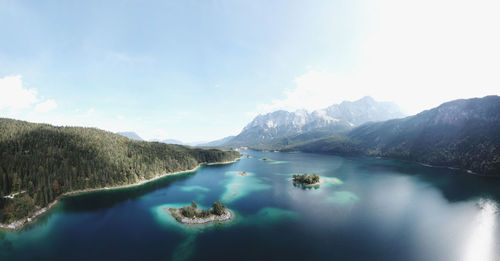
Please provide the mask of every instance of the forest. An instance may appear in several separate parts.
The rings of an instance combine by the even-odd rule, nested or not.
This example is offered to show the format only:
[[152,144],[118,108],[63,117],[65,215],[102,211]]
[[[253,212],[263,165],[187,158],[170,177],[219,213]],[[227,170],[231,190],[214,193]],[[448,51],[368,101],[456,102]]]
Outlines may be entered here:
[[[192,169],[203,163],[214,163],[234,160],[240,156],[239,152],[210,149],[202,149],[156,142],[135,141],[113,133],[93,128],[73,127],[57,127],[45,124],[38,124],[4,118],[0,118],[0,223],[9,223],[30,216],[37,210],[46,206],[63,194],[71,191],[109,187],[132,184],[167,173]],[[20,192],[15,197],[8,196]]]
[[347,133],[338,134],[327,137],[289,145],[281,150],[288,151],[321,152],[342,155],[358,155],[382,157],[419,162],[436,166],[445,166],[469,170],[481,175],[500,176],[500,96],[488,96],[488,97],[463,100],[457,100],[445,103],[436,108],[422,112],[416,115],[401,119],[396,119],[380,122],[367,123],[355,128]]
[[226,206],[222,205],[221,201],[214,202],[211,209],[198,209],[198,205],[193,200],[190,206],[185,206],[180,209],[180,214],[185,217],[192,218],[196,217],[205,218],[213,214],[219,216],[224,214],[226,209]]
[[303,184],[309,185],[319,183],[320,181],[320,177],[316,174],[310,174],[304,173],[306,174],[294,174],[292,178],[293,182]]

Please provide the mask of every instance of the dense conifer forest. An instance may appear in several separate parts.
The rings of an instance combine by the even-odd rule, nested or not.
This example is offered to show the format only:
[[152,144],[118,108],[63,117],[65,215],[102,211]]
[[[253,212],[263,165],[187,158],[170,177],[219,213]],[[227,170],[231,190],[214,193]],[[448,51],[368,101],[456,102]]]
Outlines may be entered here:
[[[10,119],[0,118],[0,223],[6,223],[32,215],[36,210],[46,206],[64,193],[79,190],[109,187],[131,184],[150,179],[162,174],[167,173],[192,169],[203,163],[208,163],[229,161],[239,157],[239,153],[212,149],[200,149],[154,142],[135,141],[119,135],[93,128],[71,127],[56,127],[45,124],[37,124]],[[7,196],[17,193],[13,198]]]
[[303,184],[309,185],[311,184],[315,184],[320,182],[320,177],[316,174],[309,174],[306,173],[302,174],[294,174],[293,177],[293,182]]

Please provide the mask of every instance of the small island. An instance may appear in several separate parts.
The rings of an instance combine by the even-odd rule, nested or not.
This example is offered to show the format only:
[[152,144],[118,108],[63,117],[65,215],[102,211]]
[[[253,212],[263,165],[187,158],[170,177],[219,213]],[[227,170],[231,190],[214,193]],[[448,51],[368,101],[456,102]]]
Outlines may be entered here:
[[247,172],[243,171],[244,172],[240,172],[239,175],[242,176],[246,176],[249,174]]
[[316,174],[310,174],[304,173],[306,174],[294,174],[292,179],[294,183],[297,183],[306,186],[315,186],[320,184],[320,177]]
[[193,200],[191,205],[176,209],[174,208],[169,208],[168,210],[177,221],[184,224],[201,224],[213,222],[221,222],[230,220],[232,218],[232,214],[226,207],[222,205],[220,201],[214,202],[212,208],[208,209],[198,209],[197,205]]
[[261,159],[264,161],[271,161],[271,160],[265,157]]

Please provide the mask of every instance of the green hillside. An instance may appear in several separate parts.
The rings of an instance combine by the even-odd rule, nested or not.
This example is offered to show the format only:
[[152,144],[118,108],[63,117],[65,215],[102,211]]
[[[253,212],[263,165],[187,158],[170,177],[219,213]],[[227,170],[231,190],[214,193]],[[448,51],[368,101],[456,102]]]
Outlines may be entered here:
[[322,138],[311,141],[289,145],[285,150],[298,150],[312,152],[321,152],[343,154],[378,156],[415,161],[434,165],[454,167],[471,170],[480,174],[500,176],[500,96],[488,96],[488,97],[463,100],[456,100],[407,118],[374,123],[369,123],[356,128],[342,136]]
[[[164,173],[193,169],[201,163],[210,163],[234,160],[240,153],[227,151],[198,149],[154,142],[134,141],[122,136],[93,128],[69,127],[56,127],[44,124],[37,124],[9,119],[0,118],[0,223],[7,223],[31,215],[35,210],[45,206],[56,199],[61,194],[77,190],[108,187],[131,184],[144,180],[150,179]],[[5,195],[25,191],[12,199],[5,199]]]

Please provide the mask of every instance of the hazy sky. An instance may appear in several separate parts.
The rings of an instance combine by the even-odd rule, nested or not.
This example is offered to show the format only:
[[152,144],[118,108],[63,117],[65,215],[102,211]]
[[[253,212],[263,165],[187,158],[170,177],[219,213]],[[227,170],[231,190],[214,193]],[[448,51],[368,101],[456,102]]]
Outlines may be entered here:
[[449,0],[395,0],[259,1],[255,0],[243,1],[132,1],[10,1],[0,0],[0,116],[59,125],[91,126],[113,131],[134,131],[144,138],[172,138],[188,141],[210,140],[236,134],[257,114],[279,109],[317,109],[346,100],[354,100],[370,94],[376,99],[394,101],[409,113],[416,113],[452,99],[476,97],[500,93],[500,0],[453,1]]

